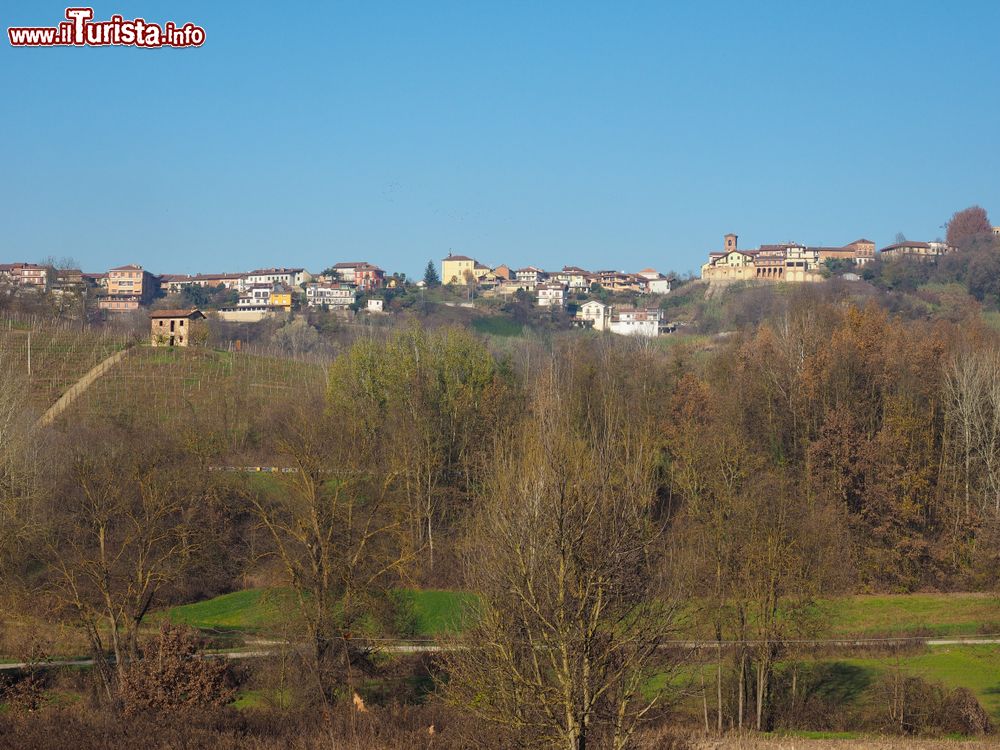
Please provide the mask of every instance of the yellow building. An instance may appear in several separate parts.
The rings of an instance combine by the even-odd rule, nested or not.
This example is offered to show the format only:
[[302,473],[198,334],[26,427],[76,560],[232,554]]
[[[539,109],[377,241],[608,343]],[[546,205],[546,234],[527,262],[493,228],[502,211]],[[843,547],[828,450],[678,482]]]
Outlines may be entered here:
[[270,308],[281,308],[286,311],[290,311],[292,306],[292,295],[291,291],[284,287],[276,286],[270,292],[268,304]]
[[467,283],[469,278],[475,278],[475,271],[477,263],[474,259],[466,256],[449,254],[442,262],[441,282],[444,284],[463,284]]

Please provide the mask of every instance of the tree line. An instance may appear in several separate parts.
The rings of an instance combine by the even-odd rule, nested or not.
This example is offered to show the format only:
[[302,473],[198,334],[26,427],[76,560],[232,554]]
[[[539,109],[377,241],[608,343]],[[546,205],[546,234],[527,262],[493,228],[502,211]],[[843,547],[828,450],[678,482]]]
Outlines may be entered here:
[[[429,669],[443,704],[512,740],[570,748],[633,746],[649,724],[670,721],[676,701],[696,696],[705,730],[772,729],[798,695],[783,668],[801,640],[825,632],[815,604],[822,596],[856,592],[990,589],[996,585],[1000,509],[1000,341],[976,316],[957,322],[905,321],[874,305],[856,307],[800,290],[760,323],[714,343],[659,345],[587,333],[491,344],[462,329],[409,327],[360,339],[334,360],[321,380],[276,392],[269,403],[241,410],[241,393],[220,391],[215,408],[185,409],[155,418],[136,409],[107,420],[82,415],[42,431],[25,415],[26,386],[13,370],[0,385],[0,542],[6,612],[62,622],[80,632],[94,663],[93,700],[110,711],[126,711],[138,695],[157,695],[135,672],[169,644],[190,649],[169,632],[154,642],[146,637],[164,605],[200,600],[257,581],[287,590],[289,664],[261,678],[317,710],[334,711],[387,669],[380,637],[401,633],[398,589],[408,586],[461,588],[476,593],[459,631]],[[261,477],[221,471],[248,435],[286,471]],[[694,655],[678,643],[693,638],[715,645]],[[215,673],[198,677],[201,686],[218,684]]]

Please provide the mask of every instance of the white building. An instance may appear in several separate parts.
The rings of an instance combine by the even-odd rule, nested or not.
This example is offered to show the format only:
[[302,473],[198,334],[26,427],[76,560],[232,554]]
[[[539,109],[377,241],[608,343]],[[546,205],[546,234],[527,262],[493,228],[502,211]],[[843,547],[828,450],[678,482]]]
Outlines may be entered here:
[[245,289],[240,295],[238,302],[237,307],[241,309],[269,308],[271,294],[273,288],[271,284],[258,283]]
[[589,289],[590,285],[590,273],[578,267],[564,266],[560,272],[552,274],[553,279],[566,285],[569,290],[577,290],[581,291]]
[[591,300],[581,305],[577,312],[576,318],[584,324],[598,331],[603,331],[608,330],[608,325],[610,321],[611,307],[599,301]]
[[370,313],[382,313],[384,310],[384,300],[379,298],[370,298],[367,301],[366,311]]
[[534,285],[539,283],[547,276],[546,272],[541,269],[531,266],[516,270],[516,279],[520,284]]
[[663,318],[663,311],[657,308],[637,308],[623,307],[614,310],[611,315],[608,330],[619,335],[651,337],[660,335]]
[[221,286],[239,291],[244,289],[247,277],[243,274],[203,274],[187,275],[163,274],[161,278],[161,287],[168,293],[180,293],[185,286],[198,286],[208,288],[215,288]]
[[668,294],[671,290],[671,279],[651,268],[647,268],[639,272],[637,275],[642,281],[643,290],[648,293],[657,294]]
[[346,308],[355,302],[356,293],[354,287],[346,284],[332,283],[309,283],[306,287],[306,299],[308,307]]
[[551,282],[540,284],[536,287],[537,301],[538,306],[543,307],[565,307],[566,301],[566,287],[561,283]]
[[250,272],[246,277],[246,286],[252,286],[258,284],[270,284],[279,283],[291,287],[297,287],[312,280],[312,275],[303,268],[271,268],[269,269],[260,269]]

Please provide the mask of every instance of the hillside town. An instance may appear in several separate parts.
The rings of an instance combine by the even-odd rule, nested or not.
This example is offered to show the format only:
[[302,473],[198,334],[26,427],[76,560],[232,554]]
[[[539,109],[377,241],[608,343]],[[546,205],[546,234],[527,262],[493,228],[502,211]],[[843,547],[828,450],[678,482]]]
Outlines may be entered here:
[[[153,343],[187,346],[193,337],[164,334],[209,314],[226,322],[247,323],[289,316],[297,310],[319,310],[346,315],[391,313],[389,302],[396,293],[441,285],[466,301],[449,303],[473,308],[478,300],[522,300],[537,308],[563,312],[576,327],[626,336],[654,337],[675,331],[676,324],[667,320],[659,302],[675,288],[677,278],[648,267],[634,273],[617,270],[589,270],[569,264],[554,272],[533,265],[517,268],[504,264],[489,265],[469,256],[450,253],[440,260],[440,271],[430,262],[423,278],[414,282],[401,273],[389,273],[369,261],[341,261],[316,274],[302,267],[270,267],[241,272],[182,274],[157,274],[133,263],[94,273],[42,263],[18,262],[0,264],[0,294],[49,294],[64,303],[75,300],[106,315],[149,311]],[[944,241],[914,241],[903,239],[877,250],[874,242],[863,237],[842,246],[811,246],[795,242],[759,245],[755,248],[740,248],[737,233],[724,234],[722,249],[710,252],[699,276],[710,288],[736,283],[818,283],[836,275],[846,280],[859,280],[865,268],[874,262],[904,259],[928,264],[957,250]],[[992,234],[1000,238],[1000,226],[993,226]],[[177,301],[186,303],[184,307],[170,306]]]
[[[475,299],[527,299],[535,307],[563,311],[579,327],[625,335],[656,336],[672,331],[655,299],[670,292],[673,278],[648,267],[636,273],[611,270],[588,271],[573,265],[551,273],[533,265],[515,270],[504,264],[492,268],[464,255],[450,254],[440,261],[440,275],[428,272],[424,278],[412,283],[403,273],[389,273],[369,261],[341,261],[316,274],[301,267],[274,267],[234,273],[156,274],[136,264],[121,265],[98,274],[27,262],[0,264],[0,289],[8,294],[47,293],[59,298],[78,298],[109,315],[147,310],[152,312],[153,339],[161,343],[162,325],[179,326],[195,312],[204,317],[201,308],[225,322],[248,323],[289,315],[295,310],[319,309],[340,314],[386,314],[388,298],[405,289],[420,290],[439,285],[466,295],[469,301],[460,304],[472,306]],[[599,295],[651,300],[647,306],[625,305],[600,301]],[[197,307],[161,310],[160,300],[171,300],[180,295]],[[190,338],[177,335],[166,338],[173,345],[188,345]]]

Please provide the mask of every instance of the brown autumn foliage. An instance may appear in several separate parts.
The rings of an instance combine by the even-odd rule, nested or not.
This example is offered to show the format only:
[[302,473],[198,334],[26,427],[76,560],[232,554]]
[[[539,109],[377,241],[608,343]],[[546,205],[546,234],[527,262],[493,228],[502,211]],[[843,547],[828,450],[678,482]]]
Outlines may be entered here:
[[292,709],[239,711],[233,708],[202,710],[141,712],[124,719],[116,712],[82,705],[53,709],[32,715],[0,713],[0,746],[28,750],[103,750],[109,747],[139,747],[163,750],[323,750],[336,747],[363,748],[374,750],[453,750],[484,746],[513,750],[516,746],[493,733],[487,734],[456,712],[435,704],[412,706],[392,704],[360,714],[347,704],[322,712]]
[[207,658],[195,633],[188,628],[163,623],[156,637],[148,640],[143,646],[140,658],[129,663],[121,672],[119,688],[124,714],[128,716],[151,711],[177,711],[225,706],[233,700],[236,692],[228,678],[228,663],[223,659]]
[[[4,479],[3,550],[17,550],[7,576],[24,590],[43,583],[56,617],[86,626],[113,703],[151,708],[175,693],[211,705],[222,703],[229,686],[210,681],[173,691],[195,659],[172,661],[138,639],[146,614],[170,600],[204,595],[206,571],[215,571],[214,591],[240,588],[253,575],[297,589],[295,646],[311,641],[313,667],[295,674],[313,692],[319,674],[326,708],[337,716],[358,682],[387,678],[362,627],[383,617],[392,588],[433,581],[490,591],[494,634],[515,643],[554,612],[563,613],[556,639],[570,657],[559,687],[584,684],[573,671],[623,678],[565,725],[593,722],[592,738],[624,736],[612,725],[621,695],[635,701],[637,674],[660,634],[647,629],[625,652],[607,639],[617,633],[598,617],[594,631],[563,601],[538,596],[548,609],[517,620],[512,603],[526,580],[510,581],[517,550],[536,544],[535,572],[571,570],[579,604],[619,618],[660,593],[663,579],[682,587],[708,637],[744,644],[711,654],[714,670],[695,688],[708,730],[777,727],[790,716],[776,705],[800,694],[782,684],[781,666],[800,656],[795,640],[823,634],[824,623],[809,614],[816,599],[839,592],[980,589],[997,584],[1000,512],[1000,393],[993,393],[999,338],[979,322],[974,309],[943,321],[910,320],[875,306],[796,294],[775,302],[734,336],[696,351],[598,336],[523,342],[495,352],[468,333],[408,331],[388,341],[361,340],[335,362],[325,394],[276,390],[271,409],[253,410],[232,393],[232,407],[180,420],[175,432],[162,436],[137,424],[84,424],[53,445],[45,466],[26,465],[28,478],[50,473],[45,482]],[[482,685],[499,706],[492,722],[542,721],[543,704],[525,712],[504,668],[530,663],[532,651],[504,652],[498,637],[498,659],[467,681],[464,702],[483,715]],[[239,494],[220,489],[221,473],[210,471],[241,450],[253,434],[290,468]],[[262,726],[219,709],[203,724],[165,721],[173,745],[208,741],[218,724],[220,746]],[[365,737],[373,745],[464,746],[449,729],[425,739],[408,708],[396,717],[411,734],[381,724]],[[535,398],[554,368],[560,373],[544,404]],[[399,694],[388,690],[365,713],[377,715]],[[641,745],[653,730],[637,723],[627,739]],[[975,707],[958,695],[954,709],[976,722]],[[302,746],[330,739],[319,729],[302,732]],[[34,731],[19,719],[9,718],[10,738]],[[132,729],[111,730],[98,718],[99,730],[127,742]],[[463,577],[456,561],[488,562]],[[532,687],[549,699],[553,684],[538,679]],[[632,728],[634,702],[616,719]],[[265,733],[262,748],[289,738]]]
[[947,223],[947,243],[954,247],[960,247],[969,240],[979,235],[991,233],[991,226],[986,210],[977,205],[956,212]]

